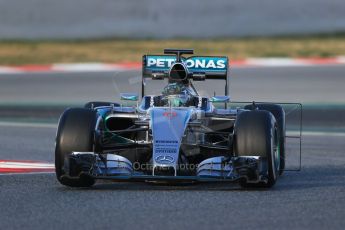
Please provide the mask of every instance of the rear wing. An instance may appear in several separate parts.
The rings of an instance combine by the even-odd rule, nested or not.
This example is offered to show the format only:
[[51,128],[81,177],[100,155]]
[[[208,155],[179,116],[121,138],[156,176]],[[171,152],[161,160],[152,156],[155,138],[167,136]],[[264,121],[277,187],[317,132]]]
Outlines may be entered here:
[[[192,56],[187,58],[181,56],[181,61],[185,64],[189,72],[194,80],[215,79],[220,79],[227,80],[228,64],[228,57],[222,56]],[[149,78],[158,79],[167,78],[169,70],[172,64],[176,62],[176,55],[143,55],[143,78]]]
[[144,96],[145,84],[145,78],[156,79],[161,79],[168,78],[169,70],[172,65],[177,62],[181,62],[184,63],[188,70],[191,79],[195,81],[202,81],[206,79],[215,79],[225,80],[225,95],[228,96],[228,74],[229,62],[228,57],[224,56],[191,56],[187,58],[180,55],[185,54],[193,54],[193,50],[184,50],[166,49],[163,51],[167,54],[176,54],[174,55],[143,55],[142,78],[142,97]]

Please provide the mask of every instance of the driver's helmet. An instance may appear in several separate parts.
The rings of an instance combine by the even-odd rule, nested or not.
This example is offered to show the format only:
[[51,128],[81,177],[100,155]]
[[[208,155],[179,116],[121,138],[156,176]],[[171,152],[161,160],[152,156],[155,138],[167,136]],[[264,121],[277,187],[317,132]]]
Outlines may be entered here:
[[161,100],[163,105],[166,106],[181,107],[185,107],[189,106],[193,96],[192,96],[188,87],[183,84],[179,83],[169,83],[163,90],[162,94],[162,98]]

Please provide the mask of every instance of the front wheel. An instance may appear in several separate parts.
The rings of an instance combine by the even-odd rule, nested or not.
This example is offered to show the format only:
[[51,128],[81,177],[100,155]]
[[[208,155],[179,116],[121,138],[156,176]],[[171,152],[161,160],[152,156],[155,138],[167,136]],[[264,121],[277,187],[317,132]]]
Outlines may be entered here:
[[255,104],[255,106],[251,105],[247,105],[244,107],[245,109],[254,110],[256,109],[268,111],[268,112],[272,113],[276,120],[278,129],[279,150],[279,156],[280,160],[279,167],[279,175],[282,175],[285,169],[285,150],[286,140],[285,136],[286,136],[285,112],[281,105],[274,104]]
[[59,182],[64,185],[74,187],[88,187],[92,186],[95,182],[95,180],[89,177],[82,177],[75,179],[67,179],[67,173],[65,169],[67,162],[66,160],[73,151],[78,152],[92,152],[94,145],[94,130],[96,122],[96,112],[90,109],[78,108],[72,108],[65,111],[60,118],[58,128],[56,139],[55,154],[55,165],[56,175]]
[[262,182],[256,183],[249,183],[246,181],[241,181],[241,187],[257,187],[270,188],[275,184],[279,171],[278,141],[277,128],[276,120],[270,112],[257,110],[246,111],[239,114],[235,123],[235,133],[234,152],[236,156],[259,156],[267,160],[267,183]]

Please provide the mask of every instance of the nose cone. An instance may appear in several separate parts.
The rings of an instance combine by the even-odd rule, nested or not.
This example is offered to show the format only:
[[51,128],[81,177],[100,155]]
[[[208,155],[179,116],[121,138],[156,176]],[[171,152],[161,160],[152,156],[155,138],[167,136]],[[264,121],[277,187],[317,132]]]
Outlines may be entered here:
[[[173,167],[175,170],[175,176],[179,157],[179,153],[182,137],[184,133],[191,116],[191,109],[184,109],[162,108],[154,108],[150,111],[151,117],[151,126],[153,138],[153,167]],[[156,172],[153,170],[153,174]]]

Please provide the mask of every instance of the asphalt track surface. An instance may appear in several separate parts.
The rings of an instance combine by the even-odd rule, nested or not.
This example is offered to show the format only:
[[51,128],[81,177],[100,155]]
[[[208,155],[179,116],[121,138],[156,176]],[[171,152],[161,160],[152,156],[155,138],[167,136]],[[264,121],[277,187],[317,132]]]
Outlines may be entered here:
[[[209,184],[166,186],[141,183],[110,183],[101,181],[90,189],[72,189],[60,185],[52,174],[0,175],[0,229],[97,229],[101,228],[126,229],[155,229],[159,228],[170,229],[286,229],[344,229],[345,223],[345,140],[345,135],[341,133],[310,132],[303,134],[302,157],[302,172],[286,172],[271,190],[245,190],[233,184]],[[312,68],[300,67],[290,68],[265,68],[237,69],[233,70],[232,95],[240,100],[249,100],[257,96],[264,101],[271,99],[268,94],[280,92],[274,101],[297,101],[309,103],[344,103],[343,91],[345,67],[320,67]],[[112,100],[111,96],[102,91],[94,92],[97,87],[104,87],[116,97],[117,90],[137,89],[136,83],[125,86],[131,73],[122,73],[115,78],[113,73],[88,73],[68,74],[8,75],[0,76],[0,93],[1,103],[13,102],[26,104],[61,103],[81,104],[90,100]],[[17,160],[37,160],[53,162],[54,142],[56,126],[42,126],[26,123],[15,125],[0,123],[0,159]],[[289,148],[290,153],[296,152],[298,146],[293,142]],[[250,89],[248,94],[234,88],[245,86]],[[290,154],[291,164],[296,163],[296,155]]]
[[[303,153],[302,157],[303,167],[301,172],[287,172],[280,178],[275,187],[269,190],[244,190],[234,184],[206,184],[178,186],[168,186],[139,183],[113,183],[101,182],[90,189],[73,189],[62,186],[57,181],[54,174],[8,175],[0,176],[0,221],[0,229],[110,229],[155,229],[159,228],[170,229],[301,229],[343,229],[345,222],[344,216],[345,196],[345,179],[344,136],[315,134],[304,136]],[[0,134],[1,142],[1,156],[10,159],[30,159],[53,162],[53,142],[56,128],[10,127],[2,126]]]
[[[40,104],[79,104],[97,100],[106,101],[118,101],[120,92],[140,92],[141,84],[140,71],[127,71],[114,73],[115,72],[63,73],[57,73],[4,74],[0,75],[0,104],[27,104],[31,105]],[[232,100],[237,101],[273,101],[290,102],[313,103],[340,103],[345,104],[344,92],[345,84],[345,66],[323,66],[301,67],[241,68],[230,69],[230,83],[229,87]],[[201,94],[211,96],[216,91],[218,95],[222,95],[224,91],[224,81],[208,81],[197,84]],[[148,93],[160,93],[164,85],[164,81],[151,81],[148,84]]]

